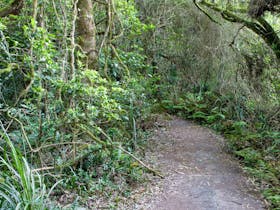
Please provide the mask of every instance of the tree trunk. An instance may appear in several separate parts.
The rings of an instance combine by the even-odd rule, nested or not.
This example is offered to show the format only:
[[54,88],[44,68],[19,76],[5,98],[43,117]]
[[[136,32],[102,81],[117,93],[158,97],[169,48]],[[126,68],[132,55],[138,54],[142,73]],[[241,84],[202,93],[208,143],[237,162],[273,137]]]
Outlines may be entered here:
[[87,67],[90,69],[95,69],[97,64],[97,60],[96,39],[96,29],[93,16],[92,13],[93,5],[91,0],[79,0],[78,5],[78,17],[77,24],[78,42],[83,51],[86,55],[87,56],[86,63]]

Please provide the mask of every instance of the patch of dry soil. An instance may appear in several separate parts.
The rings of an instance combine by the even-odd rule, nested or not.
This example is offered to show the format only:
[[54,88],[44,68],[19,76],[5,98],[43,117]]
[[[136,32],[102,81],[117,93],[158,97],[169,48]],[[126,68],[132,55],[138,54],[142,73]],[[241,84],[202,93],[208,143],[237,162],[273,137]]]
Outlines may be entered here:
[[254,210],[265,209],[265,206],[254,186],[247,176],[242,171],[237,161],[225,151],[222,138],[212,133],[209,129],[198,126],[190,122],[175,118],[168,122],[168,125],[157,130],[149,145],[153,149],[146,154],[147,158],[155,167],[160,169],[165,176],[162,180],[158,178],[153,180],[149,189],[142,193],[137,193],[130,199],[131,205],[121,208],[130,209],[171,210],[231,210],[252,209]]

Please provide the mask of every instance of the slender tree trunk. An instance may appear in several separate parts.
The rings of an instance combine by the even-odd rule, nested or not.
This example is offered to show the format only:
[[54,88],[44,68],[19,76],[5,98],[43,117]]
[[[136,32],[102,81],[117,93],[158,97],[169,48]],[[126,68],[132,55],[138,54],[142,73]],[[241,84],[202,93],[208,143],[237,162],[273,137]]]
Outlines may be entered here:
[[78,17],[77,24],[78,42],[83,51],[87,56],[87,59],[86,64],[89,69],[94,69],[96,68],[97,60],[96,39],[96,29],[93,16],[92,13],[93,5],[91,0],[79,0],[78,5]]

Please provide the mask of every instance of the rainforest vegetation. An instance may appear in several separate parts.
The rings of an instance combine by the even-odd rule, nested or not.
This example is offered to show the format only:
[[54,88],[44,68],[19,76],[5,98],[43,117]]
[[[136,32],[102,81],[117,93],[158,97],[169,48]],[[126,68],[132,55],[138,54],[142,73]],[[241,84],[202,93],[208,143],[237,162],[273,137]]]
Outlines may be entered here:
[[226,138],[229,152],[239,160],[266,200],[270,209],[280,209],[280,17],[280,5],[278,0],[236,0],[232,1],[210,0],[0,0],[0,185],[0,209],[58,209],[63,206],[74,209],[80,206],[89,206],[90,198],[101,196],[110,200],[112,209],[116,207],[120,196],[128,197],[132,184],[144,182],[144,174],[150,173],[156,176],[161,176],[157,169],[141,161],[149,142],[148,137],[157,114],[168,113],[208,126]]

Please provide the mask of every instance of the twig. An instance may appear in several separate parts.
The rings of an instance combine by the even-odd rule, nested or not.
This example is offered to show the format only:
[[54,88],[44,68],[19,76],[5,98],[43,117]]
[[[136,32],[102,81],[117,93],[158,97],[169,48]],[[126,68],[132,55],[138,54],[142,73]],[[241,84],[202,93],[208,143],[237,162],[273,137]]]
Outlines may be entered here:
[[18,119],[12,116],[8,113],[7,113],[9,117],[18,123],[19,123],[20,126],[23,134],[23,136],[29,147],[32,152],[34,152],[34,149],[33,149],[26,133],[24,127],[23,123]]
[[244,24],[240,27],[239,28],[234,36],[232,42],[228,45],[232,47],[235,43],[236,39],[238,36],[240,32],[245,26]]
[[213,22],[219,25],[222,25],[220,23],[215,20],[204,10],[197,4],[196,0],[193,0],[194,5],[199,9],[197,10],[199,10],[204,14]]
[[130,73],[129,69],[126,64],[124,64],[119,55],[116,49],[113,45],[114,44],[109,45],[111,46],[111,48],[113,51],[116,57],[120,63],[126,71],[127,72],[127,76],[130,77]]

